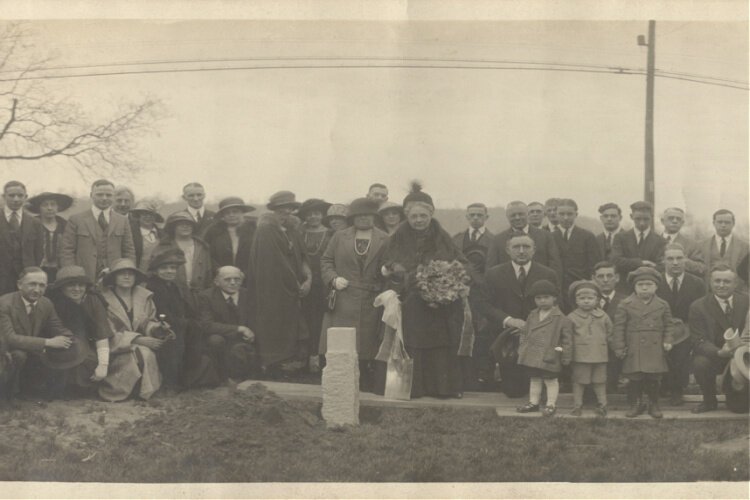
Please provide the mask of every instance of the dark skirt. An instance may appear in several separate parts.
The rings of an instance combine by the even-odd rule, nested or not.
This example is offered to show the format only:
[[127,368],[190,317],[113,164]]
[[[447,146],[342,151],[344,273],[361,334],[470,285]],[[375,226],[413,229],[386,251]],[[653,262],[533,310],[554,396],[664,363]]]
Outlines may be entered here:
[[560,376],[560,373],[542,369],[540,368],[524,366],[526,373],[529,378],[555,379]]
[[414,362],[414,367],[411,397],[418,398],[423,396],[444,397],[454,397],[463,392],[463,378],[460,361],[454,349],[450,347],[442,347],[427,349],[414,348],[406,346],[406,350]]

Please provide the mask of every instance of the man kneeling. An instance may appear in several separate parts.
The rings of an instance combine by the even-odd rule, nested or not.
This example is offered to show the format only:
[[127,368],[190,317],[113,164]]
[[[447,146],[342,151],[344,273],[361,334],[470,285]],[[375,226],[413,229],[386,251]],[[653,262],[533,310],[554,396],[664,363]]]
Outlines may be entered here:
[[240,285],[246,277],[237,267],[225,266],[218,269],[214,282],[214,286],[200,293],[198,297],[199,311],[199,322],[207,338],[207,345],[210,355],[219,369],[222,380],[229,378],[235,381],[249,378],[257,373],[258,365],[257,355],[254,345],[255,335],[251,328],[254,322],[253,308],[247,290]]

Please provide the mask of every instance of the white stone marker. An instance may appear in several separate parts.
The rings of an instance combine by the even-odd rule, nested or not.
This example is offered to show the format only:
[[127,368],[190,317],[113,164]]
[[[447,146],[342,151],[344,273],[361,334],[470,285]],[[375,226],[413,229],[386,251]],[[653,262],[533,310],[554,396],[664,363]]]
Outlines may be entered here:
[[322,386],[323,396],[322,415],[328,427],[335,427],[345,425],[359,425],[359,376],[358,355],[356,347],[356,328],[328,328],[327,333],[327,342],[326,363],[322,375]]

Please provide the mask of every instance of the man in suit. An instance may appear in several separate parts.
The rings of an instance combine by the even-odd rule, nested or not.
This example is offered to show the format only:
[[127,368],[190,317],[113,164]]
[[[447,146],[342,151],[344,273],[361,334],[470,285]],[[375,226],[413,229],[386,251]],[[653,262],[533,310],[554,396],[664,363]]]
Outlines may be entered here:
[[486,269],[510,261],[507,244],[511,237],[515,235],[528,235],[534,242],[535,250],[533,254],[534,261],[552,269],[558,274],[558,284],[562,277],[562,266],[557,246],[554,240],[554,235],[547,231],[531,227],[528,223],[528,207],[522,201],[513,201],[506,206],[506,215],[511,227],[495,236],[488,251]]
[[[628,296],[616,288],[619,282],[619,275],[616,271],[615,265],[608,261],[599,261],[594,267],[592,279],[598,286],[601,292],[600,307],[609,317],[611,321],[614,321],[615,312],[620,301]],[[613,393],[618,392],[622,364],[622,360],[618,359],[613,351],[609,348],[607,371],[607,391]]]
[[4,202],[3,214],[0,218],[0,272],[0,295],[15,291],[18,278],[22,270],[27,267],[40,265],[44,257],[44,229],[39,220],[23,209],[24,204],[27,199],[26,187],[19,181],[10,181],[5,184],[2,195]]
[[622,213],[620,208],[617,204],[609,202],[604,204],[599,207],[600,219],[604,228],[603,232],[597,235],[596,239],[601,251],[604,260],[611,260],[611,256],[612,244],[616,235],[622,231],[621,227]]
[[96,281],[102,270],[109,268],[112,262],[120,258],[127,258],[135,261],[136,257],[131,228],[126,217],[112,210],[114,194],[114,185],[108,180],[101,179],[93,182],[91,190],[92,207],[84,212],[72,215],[66,225],[63,237],[60,259],[60,267],[71,265],[78,265],[84,268],[90,280]]
[[531,227],[542,229],[543,222],[545,213],[545,207],[541,202],[533,201],[528,204],[528,222]]
[[[740,263],[748,254],[748,241],[733,233],[733,229],[735,225],[735,216],[730,210],[724,209],[720,209],[713,214],[713,225],[715,229],[715,234],[701,243],[701,249],[707,268],[710,269],[716,264],[720,262],[726,263],[735,273]],[[740,279],[745,280],[746,276],[740,276]],[[747,287],[747,283],[743,283],[743,287]],[[709,280],[709,276],[705,279]]]
[[621,276],[620,282],[622,287],[626,283],[628,273],[642,266],[656,267],[662,260],[665,243],[664,239],[653,231],[652,223],[653,209],[650,203],[643,201],[639,201],[631,204],[631,218],[634,223],[634,228],[630,230],[621,232],[615,236],[612,246],[611,260],[616,266]]
[[545,214],[547,218],[547,224],[543,226],[543,229],[549,232],[555,233],[560,231],[559,225],[559,221],[557,215],[557,207],[559,200],[558,198],[549,198],[545,203]]
[[[557,215],[561,232],[554,233],[555,242],[560,252],[563,273],[562,284],[562,290],[567,290],[574,281],[590,279],[593,273],[595,264],[603,259],[594,234],[587,230],[576,226],[575,221],[578,214],[578,205],[573,199],[560,199],[557,206]],[[564,312],[568,313],[576,306],[564,299],[561,305]],[[563,294],[564,298],[568,298],[568,294]]]
[[205,234],[207,229],[213,223],[216,213],[205,208],[204,204],[205,196],[205,189],[200,183],[194,182],[186,184],[183,188],[182,198],[187,204],[186,210],[197,224],[194,234],[202,239]]
[[663,236],[667,245],[674,243],[681,245],[684,249],[685,253],[685,258],[684,263],[686,271],[703,279],[705,276],[706,268],[700,246],[696,241],[686,236],[680,232],[685,222],[685,212],[680,208],[672,207],[667,209],[662,213],[661,221],[664,227],[664,231]]
[[688,319],[690,304],[706,295],[706,287],[702,279],[685,272],[688,260],[685,249],[679,243],[670,243],[665,247],[664,256],[665,271],[657,290],[657,296],[668,302],[675,325],[675,335],[672,349],[667,354],[669,370],[664,379],[662,389],[670,395],[670,403],[676,405],[681,405],[683,392],[689,381],[691,343],[689,339]]
[[737,275],[731,267],[724,263],[718,263],[710,272],[710,293],[692,304],[689,309],[688,322],[693,345],[692,369],[703,395],[703,401],[691,411],[695,413],[703,413],[717,409],[716,388],[716,376],[722,373],[732,356],[732,351],[723,348],[724,344],[723,335],[727,329],[735,329],[741,332],[745,325],[748,309],[748,296],[737,291]]
[[486,205],[482,203],[472,203],[467,207],[466,214],[466,218],[469,224],[469,228],[454,235],[453,240],[456,246],[464,253],[467,248],[477,246],[477,245],[489,250],[495,235],[485,227],[486,222],[489,217]]
[[134,192],[127,186],[117,186],[114,190],[114,195],[113,210],[121,215],[126,216],[130,216],[130,211],[133,207],[135,202]]
[[[486,375],[493,365],[490,357],[489,348],[501,331],[510,328],[521,329],[524,325],[529,313],[536,307],[533,296],[528,293],[533,284],[540,280],[547,280],[555,284],[559,291],[559,278],[555,271],[533,260],[535,252],[535,241],[528,235],[513,235],[507,240],[506,249],[511,261],[493,266],[486,271],[480,294],[477,301],[477,308],[487,321],[484,331],[480,332],[476,341],[475,355],[480,358],[478,362],[482,373]],[[528,388],[522,385],[526,382],[525,377],[519,376],[514,367],[506,365],[501,371],[505,393],[520,395]]]
[[241,270],[232,266],[225,266],[218,269],[213,287],[202,291],[198,296],[198,321],[206,337],[208,352],[219,369],[221,379],[243,380],[256,374],[259,367],[255,348],[253,344],[255,340],[253,307],[247,290],[241,286],[245,278]]
[[[47,275],[40,267],[28,267],[23,270],[17,284],[17,291],[0,296],[0,334],[11,355],[11,390],[13,394],[21,390],[25,392],[46,391],[46,396],[51,397],[55,395],[53,391],[61,389],[62,372],[48,367],[44,360],[50,350],[61,351],[70,349],[74,342],[72,332],[66,328],[58,317],[51,301],[43,296],[47,286]],[[79,363],[83,361],[83,357],[77,356]]]

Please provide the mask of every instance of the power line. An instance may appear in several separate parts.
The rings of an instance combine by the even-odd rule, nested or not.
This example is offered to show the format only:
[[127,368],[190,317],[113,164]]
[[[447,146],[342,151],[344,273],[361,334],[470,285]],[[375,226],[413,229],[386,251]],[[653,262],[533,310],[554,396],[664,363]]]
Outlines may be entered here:
[[[446,61],[463,62],[470,65],[428,64],[387,64],[289,65],[230,66],[208,68],[183,68],[132,70],[55,75],[28,75],[16,78],[0,79],[0,82],[9,82],[23,80],[39,80],[134,75],[228,71],[301,69],[438,69],[548,71],[605,74],[645,75],[645,69],[595,65],[579,65],[563,63],[515,62],[517,64],[526,64],[530,66],[496,66],[506,62],[498,61],[493,65],[477,65],[482,63],[477,60],[466,60],[456,59]],[[666,78],[737,89],[749,90],[744,82],[729,80],[720,80],[741,85],[733,85],[716,81],[708,81],[701,78],[713,79],[699,75],[692,78],[676,73],[660,71],[655,75],[661,78]],[[371,58],[266,58],[261,60],[317,60],[321,61],[338,60],[374,60]],[[65,69],[80,69],[113,66],[117,65],[93,65],[89,66],[70,66]],[[158,62],[154,61],[149,64],[161,64],[172,63],[172,61]],[[118,63],[122,66],[137,65],[134,63]],[[429,59],[420,59],[414,58],[413,61],[432,61]],[[194,62],[214,62],[210,60],[195,60]],[[400,60],[396,59],[382,58],[379,60]],[[223,60],[227,62],[234,60]]]

